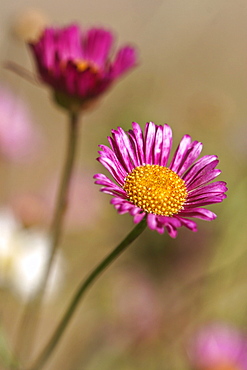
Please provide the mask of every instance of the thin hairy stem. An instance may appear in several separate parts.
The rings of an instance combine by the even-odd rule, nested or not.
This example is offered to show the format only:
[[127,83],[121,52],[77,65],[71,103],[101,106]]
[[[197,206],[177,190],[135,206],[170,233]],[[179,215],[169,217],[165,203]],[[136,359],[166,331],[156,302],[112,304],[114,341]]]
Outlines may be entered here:
[[70,113],[69,127],[67,149],[63,171],[61,177],[61,181],[59,189],[53,218],[50,230],[51,246],[49,258],[43,274],[43,278],[37,291],[35,297],[31,297],[25,306],[18,331],[15,349],[15,353],[16,357],[21,359],[24,358],[31,353],[33,344],[34,344],[43,299],[50,273],[62,234],[64,217],[67,206],[69,187],[71,177],[73,168],[78,138],[78,127],[79,115],[76,113]]
[[96,267],[80,285],[78,289],[75,293],[66,311],[57,327],[49,341],[37,359],[34,363],[28,370],[40,370],[45,364],[48,360],[57,345],[69,323],[72,318],[75,311],[85,294],[89,288],[96,280],[118,256],[120,256],[123,252],[144,230],[146,226],[146,220],[145,218],[139,223],[135,227],[119,245]]

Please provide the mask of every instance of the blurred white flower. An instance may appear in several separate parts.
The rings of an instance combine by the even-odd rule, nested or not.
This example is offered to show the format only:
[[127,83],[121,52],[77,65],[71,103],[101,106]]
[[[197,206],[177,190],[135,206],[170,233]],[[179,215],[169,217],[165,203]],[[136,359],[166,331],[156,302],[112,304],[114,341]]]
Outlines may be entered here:
[[29,42],[38,39],[46,26],[50,23],[49,18],[44,12],[38,9],[28,8],[18,14],[13,23],[12,28],[13,33],[17,38],[19,40],[23,42]]
[[[0,285],[10,289],[20,296],[21,299],[33,298],[41,282],[46,264],[49,256],[50,242],[48,235],[44,231],[36,229],[24,229],[20,223],[15,217],[10,209],[0,209]],[[46,294],[49,297],[56,292],[62,282],[64,267],[64,261],[59,253],[56,259],[48,282],[48,286]]]

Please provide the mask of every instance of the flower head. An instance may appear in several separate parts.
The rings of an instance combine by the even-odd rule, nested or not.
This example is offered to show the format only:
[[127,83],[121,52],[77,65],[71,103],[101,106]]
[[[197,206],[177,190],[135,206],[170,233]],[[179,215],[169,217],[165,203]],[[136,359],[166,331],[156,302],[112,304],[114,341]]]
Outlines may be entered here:
[[221,323],[212,323],[197,332],[190,344],[188,353],[190,362],[196,370],[247,370],[247,338],[234,327]]
[[197,160],[202,148],[202,144],[196,141],[192,141],[190,136],[184,135],[169,165],[168,161],[172,145],[172,131],[168,125],[159,126],[151,122],[146,124],[144,134],[137,123],[133,123],[133,129],[125,133],[123,129],[112,130],[112,137],[108,137],[111,148],[101,144],[98,161],[106,167],[114,179],[115,183],[103,174],[95,174],[96,184],[102,185],[101,191],[114,196],[111,202],[120,214],[129,213],[134,217],[134,222],[138,224],[147,214],[147,223],[150,229],[163,233],[166,228],[171,237],[176,237],[178,227],[185,226],[193,231],[197,230],[196,223],[188,218],[200,218],[206,220],[212,220],[217,217],[214,213],[201,207],[206,205],[220,202],[227,196],[223,193],[227,190],[225,182],[220,181],[209,183],[219,175],[221,171],[215,168],[219,162],[215,155],[207,155]]
[[136,65],[136,54],[135,49],[129,46],[122,47],[117,53],[113,60],[110,55],[114,40],[113,34],[111,32],[101,28],[93,28],[83,32],[80,29],[78,25],[71,25],[64,28],[49,28],[45,29],[39,40],[30,44],[35,57],[40,77],[42,81],[51,86],[55,91],[55,98],[59,103],[67,108],[75,107],[80,108],[104,92],[113,82],[130,69]]

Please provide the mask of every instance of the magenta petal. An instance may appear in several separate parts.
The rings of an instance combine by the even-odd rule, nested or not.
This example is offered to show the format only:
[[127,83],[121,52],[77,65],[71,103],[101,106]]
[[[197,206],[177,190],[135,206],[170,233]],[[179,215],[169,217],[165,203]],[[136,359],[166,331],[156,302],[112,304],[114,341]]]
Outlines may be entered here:
[[72,25],[61,29],[62,30],[56,32],[56,38],[55,36],[56,44],[56,54],[53,56],[60,60],[66,62],[64,61],[80,60],[82,57],[81,33],[80,29],[78,25]]
[[105,64],[108,58],[113,42],[113,34],[110,32],[103,29],[97,28],[93,28],[88,31],[83,44],[83,56],[86,60],[94,62],[99,68],[104,68],[104,64]]
[[119,50],[119,51],[116,56],[115,60],[112,65],[111,68],[110,74],[111,78],[115,79],[119,77],[137,64],[137,60],[136,51],[133,47],[127,46]]
[[131,208],[129,212],[131,216],[135,216],[135,215],[140,213],[141,209],[140,211],[140,208],[134,206],[134,207]]
[[121,185],[123,184],[123,177],[120,175],[119,174],[117,166],[115,166],[113,162],[108,158],[103,158],[102,156],[98,158],[98,160],[104,167],[108,169],[112,176],[115,180],[117,182]]
[[120,187],[113,182],[104,175],[102,174],[97,174],[93,177],[96,179],[95,184],[97,184],[105,187],[101,188],[101,191],[107,193],[111,195],[114,195],[126,197],[126,192]]
[[130,141],[128,136],[126,134],[123,129],[119,128],[117,129],[119,130],[115,131],[113,129],[112,133],[118,148],[119,148],[119,155],[122,159],[123,163],[127,164],[127,169],[130,173],[132,169],[137,166],[138,161],[136,155],[136,153]]
[[217,166],[218,162],[217,157],[215,156],[204,156],[197,161],[182,177],[187,184],[188,185],[196,178],[201,175],[202,175],[206,172],[209,171]]
[[163,139],[162,152],[161,159],[159,164],[163,166],[167,166],[167,164],[169,157],[172,145],[172,132],[171,127],[165,124],[163,127]]
[[[47,69],[51,69],[52,68],[55,61],[56,50],[56,46],[55,39],[56,31],[52,28],[47,28],[44,32],[40,39],[37,43],[32,43],[30,44],[31,48],[31,50],[33,50],[38,66],[41,66]],[[39,69],[42,70],[42,68]]]
[[145,127],[144,142],[145,163],[148,164],[152,164],[154,163],[153,158],[154,147],[155,141],[155,137],[156,127],[154,123],[152,122],[148,122]]
[[178,168],[177,173],[181,176],[193,163],[198,157],[200,155],[202,148],[202,143],[194,141],[191,146],[190,149],[188,149],[187,153],[182,162],[180,167]]
[[202,208],[197,208],[187,209],[187,208],[179,213],[183,217],[193,217],[198,218],[209,221],[213,220],[217,217],[216,214],[209,210]]
[[147,217],[147,221],[148,225],[151,230],[155,230],[157,226],[156,218],[157,216],[153,214],[148,214]]
[[139,213],[135,215],[134,216],[134,223],[138,223],[144,218],[146,213],[144,212],[140,213]]
[[102,185],[117,186],[114,182],[111,181],[106,175],[102,174],[95,174],[94,177],[94,179],[96,179],[98,184]]
[[117,210],[119,214],[124,214],[128,212],[131,207],[129,206],[132,206],[128,203],[129,202],[120,198],[119,198],[116,197],[111,199],[110,203],[114,205]]
[[158,218],[161,223],[163,221],[167,230],[169,235],[173,238],[175,238],[177,235],[177,229],[181,227],[182,225],[180,219],[175,217],[164,217],[162,216]]
[[186,201],[186,209],[189,208],[196,206],[197,208],[198,206],[200,207],[211,204],[219,203],[223,201],[226,197],[226,194],[216,194],[218,195],[213,195],[206,197],[199,198],[194,200],[190,200]]
[[199,187],[196,188],[189,191],[189,198],[196,197],[199,195],[213,193],[223,193],[227,191],[226,183],[222,181],[218,181],[213,183],[212,183]]
[[178,171],[181,164],[182,163],[183,163],[184,158],[187,153],[188,149],[190,148],[191,142],[191,138],[189,135],[185,135],[182,139],[174,155],[171,163],[169,167],[169,168],[175,172],[177,172]]
[[156,129],[155,142],[154,141],[153,159],[153,163],[157,165],[160,165],[160,163],[162,152],[163,134],[163,128],[162,126],[158,126]]
[[112,165],[117,168],[119,177],[121,178],[121,184],[123,183],[125,176],[126,178],[127,172],[125,168],[124,168],[120,162],[118,157],[116,151],[112,150],[109,148],[103,145],[100,145],[100,147],[102,150],[103,151],[99,151],[99,153],[102,159],[106,159],[105,158],[109,159],[110,162],[112,162]]
[[213,198],[218,197],[220,197],[224,195],[224,199],[223,197],[224,200],[226,196],[223,192],[216,191],[218,192],[214,192],[206,193],[196,194],[193,196],[189,196],[186,201],[186,204],[202,200],[212,200],[212,204],[214,203]]
[[[207,171],[205,171],[205,173],[194,179],[191,183],[187,185],[187,190],[189,191],[196,188],[208,183],[213,180],[218,176],[220,175],[221,171],[217,169],[210,170],[208,167]],[[207,166],[209,167],[211,166]]]
[[179,219],[183,226],[187,227],[189,229],[194,232],[198,231],[197,230],[197,225],[194,221],[184,218],[178,216]]
[[117,155],[118,159],[128,174],[129,173],[130,173],[134,166],[129,154],[129,152],[127,146],[125,145],[125,141],[129,139],[127,138],[123,138],[123,134],[125,133],[118,130],[112,130],[112,134],[114,142],[116,143],[116,147],[118,148],[118,153]]
[[76,66],[73,63],[69,62],[68,62],[65,68],[66,73],[65,73],[61,76],[60,77],[61,88],[66,90],[69,94],[74,95],[77,93],[78,74]]
[[177,228],[181,227],[181,223],[179,219],[162,216],[160,216],[152,214],[148,214],[147,217],[147,222],[150,229],[155,230],[160,233],[164,233],[164,231],[165,227],[169,235],[173,238],[177,237]]
[[91,69],[87,69],[86,71],[80,72],[77,71],[75,78],[75,87],[76,85],[75,91],[75,95],[78,96],[83,96],[87,95],[89,99],[90,98],[93,97],[99,93],[99,90],[100,84],[98,80],[98,76],[95,72],[94,74]]
[[143,165],[145,163],[144,150],[144,143],[143,134],[141,129],[137,122],[133,122],[132,124],[133,130],[131,130],[130,129],[129,134],[132,139],[132,140],[136,145],[136,151],[137,155],[139,158],[139,165]]
[[112,196],[123,196],[122,192],[121,192],[118,190],[113,190],[107,187],[104,188],[103,186],[100,190],[102,192],[106,194],[108,194]]
[[166,227],[167,231],[170,236],[170,237],[175,238],[176,238],[178,233],[177,229],[174,225],[170,224],[167,224]]

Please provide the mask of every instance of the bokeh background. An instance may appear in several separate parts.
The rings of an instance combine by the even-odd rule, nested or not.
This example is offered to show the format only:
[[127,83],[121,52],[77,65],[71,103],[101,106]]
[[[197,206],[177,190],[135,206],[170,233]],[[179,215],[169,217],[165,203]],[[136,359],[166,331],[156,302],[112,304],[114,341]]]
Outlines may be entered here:
[[[228,323],[247,333],[247,251],[246,215],[247,197],[247,5],[246,0],[186,0],[116,0],[52,1],[1,0],[0,25],[0,85],[6,87],[23,99],[30,109],[33,123],[41,138],[38,152],[29,161],[11,161],[3,157],[0,163],[1,184],[0,189],[1,206],[11,206],[22,220],[33,218],[44,230],[48,223],[50,211],[65,153],[67,121],[66,114],[54,105],[48,88],[34,85],[4,67],[5,61],[12,61],[30,71],[34,71],[32,59],[25,41],[46,24],[66,25],[77,21],[82,27],[103,26],[114,31],[119,44],[129,42],[138,48],[139,66],[125,77],[106,94],[97,107],[84,115],[81,120],[80,145],[76,161],[76,173],[69,213],[61,247],[63,258],[62,278],[59,287],[45,304],[42,314],[38,316],[39,333],[32,357],[42,347],[55,327],[80,281],[133,227],[130,215],[119,216],[109,203],[110,197],[100,193],[93,180],[93,175],[104,170],[96,160],[99,144],[106,143],[110,130],[119,126],[129,130],[132,121],[137,121],[143,128],[146,121],[153,121],[157,124],[169,123],[173,130],[175,146],[186,132],[204,144],[203,154],[217,154],[220,160],[221,180],[227,181],[229,187],[228,198],[222,203],[209,208],[219,215],[213,223],[198,221],[198,233],[193,233],[188,230],[180,230],[176,239],[147,230],[101,278],[87,295],[77,311],[63,338],[45,369],[77,370],[186,370],[192,368],[187,352],[187,346],[196,329],[213,321]],[[2,285],[0,302],[0,321],[3,334],[10,347],[14,342],[24,303],[17,293]]]

